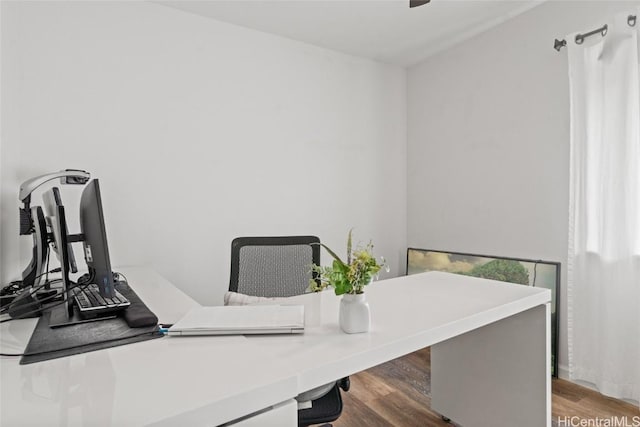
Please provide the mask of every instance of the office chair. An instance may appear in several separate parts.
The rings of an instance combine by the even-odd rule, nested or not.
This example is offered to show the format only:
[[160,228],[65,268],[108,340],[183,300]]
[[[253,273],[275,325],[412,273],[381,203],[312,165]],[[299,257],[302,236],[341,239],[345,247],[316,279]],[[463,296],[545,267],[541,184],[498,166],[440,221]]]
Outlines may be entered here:
[[[260,297],[286,297],[304,294],[311,278],[318,279],[311,271],[311,264],[320,264],[320,239],[314,236],[279,236],[277,237],[240,237],[233,240],[231,255],[231,275],[229,291]],[[336,382],[326,394],[312,401],[312,408],[298,410],[298,426],[305,426],[333,422],[341,415],[343,405],[340,388],[347,392],[351,383],[347,377]]]

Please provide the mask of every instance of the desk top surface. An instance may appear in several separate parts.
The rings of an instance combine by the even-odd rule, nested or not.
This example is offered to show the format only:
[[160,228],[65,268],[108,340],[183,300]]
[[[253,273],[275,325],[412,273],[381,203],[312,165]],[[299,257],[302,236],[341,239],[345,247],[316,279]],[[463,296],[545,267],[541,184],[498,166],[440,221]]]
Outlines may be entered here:
[[[320,325],[307,327],[303,335],[270,336],[169,337],[28,365],[19,365],[19,358],[0,357],[0,425],[190,425],[217,425],[294,397],[299,393],[493,322],[550,301],[550,291],[443,273],[432,272],[380,281],[367,287],[366,296],[371,308],[372,323],[370,333],[350,335],[341,332],[338,325],[339,298],[330,291],[306,296],[320,311]],[[172,323],[198,304],[156,273],[144,268],[123,269],[131,286],[164,323]],[[22,352],[36,321],[27,319],[0,324],[0,348],[3,353]]]
[[[304,334],[296,337],[276,336],[247,336],[248,340],[260,348],[263,353],[276,353],[280,361],[290,369],[297,371],[301,391],[308,390],[336,379],[341,378],[502,319],[536,306],[551,302],[549,289],[536,288],[440,272],[430,272],[379,281],[367,287],[365,295],[370,306],[371,318],[371,330],[367,333],[350,335],[341,332],[338,322],[339,300],[332,291],[321,292],[321,321],[319,326],[306,329]],[[311,297],[320,295],[305,295]]]

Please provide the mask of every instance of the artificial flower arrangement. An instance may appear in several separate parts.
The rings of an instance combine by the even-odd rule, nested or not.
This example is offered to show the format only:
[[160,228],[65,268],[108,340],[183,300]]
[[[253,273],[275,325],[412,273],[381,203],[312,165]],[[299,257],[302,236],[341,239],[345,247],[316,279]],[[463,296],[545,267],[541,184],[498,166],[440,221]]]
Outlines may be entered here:
[[336,295],[351,294],[362,294],[366,285],[370,284],[382,268],[386,266],[386,271],[390,271],[389,270],[383,257],[379,264],[372,252],[373,248],[371,241],[365,246],[352,249],[352,230],[348,232],[347,247],[347,261],[345,262],[333,251],[324,244],[320,243],[334,259],[331,266],[326,266],[312,265],[312,272],[316,273],[320,281],[319,285],[313,278],[310,282],[310,289],[315,292],[323,290],[328,286],[333,287]]

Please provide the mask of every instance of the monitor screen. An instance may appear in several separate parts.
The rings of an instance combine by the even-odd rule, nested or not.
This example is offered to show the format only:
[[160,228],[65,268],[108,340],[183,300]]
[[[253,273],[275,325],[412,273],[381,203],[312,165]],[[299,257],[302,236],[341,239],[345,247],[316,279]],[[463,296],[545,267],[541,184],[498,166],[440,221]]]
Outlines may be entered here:
[[47,214],[47,219],[53,235],[54,241],[54,245],[57,249],[57,253],[60,261],[62,275],[64,308],[61,312],[65,317],[70,316],[72,312],[71,304],[69,304],[69,292],[71,289],[69,277],[69,251],[60,248],[68,248],[71,246],[68,240],[67,227],[64,206],[58,204],[53,189],[43,194]]
[[103,298],[113,298],[115,294],[114,281],[111,267],[106,234],[99,184],[96,178],[87,184],[82,194],[80,204],[80,223],[81,231],[84,236],[84,240],[83,244],[86,263],[88,267],[90,279],[89,283],[96,283]]
[[[45,207],[48,217],[55,218],[58,213],[58,207],[63,207],[60,191],[58,187],[54,187],[42,195],[45,203]],[[69,232],[65,221],[63,225],[63,229],[58,230],[60,234],[64,234],[65,240],[66,254],[68,261],[68,265],[62,266],[65,268],[69,268],[72,273],[77,273],[77,266],[71,242],[68,240]],[[60,246],[60,240],[54,239],[54,249],[61,264],[63,263],[63,259]],[[53,232],[54,224],[49,224]]]

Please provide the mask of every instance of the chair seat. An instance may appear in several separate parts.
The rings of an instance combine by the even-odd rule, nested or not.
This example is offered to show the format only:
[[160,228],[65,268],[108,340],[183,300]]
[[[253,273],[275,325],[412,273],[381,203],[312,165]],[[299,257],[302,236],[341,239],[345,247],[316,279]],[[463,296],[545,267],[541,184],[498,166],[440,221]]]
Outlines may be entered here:
[[340,391],[337,382],[332,389],[326,394],[320,398],[313,401],[313,406],[308,409],[300,409],[298,412],[298,426],[301,427],[330,422],[337,420],[342,412],[343,404]]

